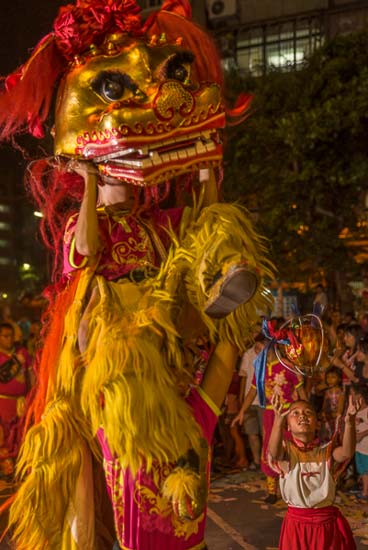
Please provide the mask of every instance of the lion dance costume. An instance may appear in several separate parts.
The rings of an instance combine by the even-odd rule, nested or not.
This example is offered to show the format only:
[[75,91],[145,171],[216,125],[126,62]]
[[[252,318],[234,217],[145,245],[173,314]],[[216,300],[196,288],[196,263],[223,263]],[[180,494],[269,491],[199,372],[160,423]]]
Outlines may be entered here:
[[[27,183],[44,216],[40,226],[46,244],[55,252],[54,284],[48,289],[49,306],[45,314],[44,345],[37,365],[38,383],[26,420],[27,427],[17,466],[17,490],[10,509],[11,531],[17,550],[110,550],[115,540],[123,550],[199,550],[205,548],[204,534],[209,468],[210,444],[219,408],[226,394],[237,357],[257,317],[257,311],[269,302],[263,279],[271,274],[262,239],[255,233],[243,208],[218,202],[221,179],[222,144],[220,134],[228,116],[242,121],[248,101],[229,112],[222,97],[222,75],[218,56],[209,36],[191,21],[190,4],[185,0],[169,0],[143,24],[135,0],[77,0],[77,4],[61,7],[52,31],[37,45],[29,61],[7,78],[0,99],[1,138],[6,139],[25,131],[40,138],[56,92],[53,134],[55,156],[31,163]],[[100,249],[93,258],[83,256],[75,241],[75,227],[84,184],[81,177],[65,169],[71,158],[89,160],[105,180],[127,184],[134,193],[133,208],[97,208]],[[88,340],[85,352],[79,353],[78,331],[88,309]],[[194,384],[193,367],[206,360],[207,365],[201,385]],[[200,342],[210,342],[211,353],[203,353]]]

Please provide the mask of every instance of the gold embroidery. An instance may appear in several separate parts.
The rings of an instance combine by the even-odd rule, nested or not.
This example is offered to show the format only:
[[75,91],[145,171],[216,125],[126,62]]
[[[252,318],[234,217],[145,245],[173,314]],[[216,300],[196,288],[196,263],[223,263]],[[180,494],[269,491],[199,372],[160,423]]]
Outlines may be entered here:
[[200,525],[204,518],[204,513],[194,520],[190,521],[182,520],[175,515],[170,501],[161,495],[161,488],[164,480],[171,471],[171,467],[168,466],[164,467],[154,464],[150,473],[152,482],[152,487],[142,484],[137,481],[135,491],[135,500],[141,513],[156,514],[163,518],[169,518],[174,531],[175,536],[179,538],[184,537],[186,541],[193,535],[197,533]]
[[[193,535],[198,533],[199,526],[204,518],[204,513],[194,520],[190,521],[182,520],[175,515],[170,501],[162,495],[160,490],[162,486],[164,479],[168,476],[172,469],[170,465],[162,465],[154,464],[149,474],[148,483],[136,480],[133,498],[138,509],[141,514],[150,515],[155,514],[165,522],[169,522],[172,527],[173,531],[175,537],[187,540]],[[123,526],[124,510],[124,470],[118,462],[112,462],[105,460],[104,465],[106,481],[112,493],[112,497],[114,504],[114,512],[115,518],[119,523],[119,527],[121,530]],[[123,534],[120,530],[119,538],[123,540]]]
[[114,511],[115,521],[118,520],[120,530],[119,534],[119,538],[123,538],[124,534],[123,528],[124,524],[123,517],[124,519],[124,501],[122,497],[121,497],[124,485],[124,474],[122,469],[119,464],[105,460],[104,461],[104,465],[105,477],[107,485],[111,491],[111,497],[114,504]]
[[71,215],[68,220],[65,228],[64,235],[64,242],[67,246],[70,242],[75,231],[75,224],[79,213],[74,213],[76,214]]
[[[118,264],[126,264],[130,265],[139,263],[143,260],[142,256],[144,255],[144,261],[154,264],[155,262],[155,256],[151,241],[149,236],[141,225],[137,225],[137,230],[136,234],[131,236],[124,241],[118,242],[113,245],[111,252],[112,259]],[[118,223],[122,224],[122,219]],[[125,220],[126,224],[127,220]]]
[[75,236],[73,236],[71,242],[68,261],[71,267],[75,269],[77,269],[81,268],[85,266],[88,260],[88,257],[84,257],[81,261],[79,265],[76,264],[74,260],[75,250],[76,245],[75,242]]

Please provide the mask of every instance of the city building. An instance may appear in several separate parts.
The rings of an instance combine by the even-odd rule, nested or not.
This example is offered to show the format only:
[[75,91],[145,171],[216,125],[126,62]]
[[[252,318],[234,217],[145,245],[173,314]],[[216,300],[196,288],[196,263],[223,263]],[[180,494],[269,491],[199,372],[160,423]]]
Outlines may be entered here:
[[[192,3],[195,20],[207,26],[217,39],[225,65],[229,67],[235,66],[242,71],[250,73],[256,76],[264,74],[273,67],[288,70],[294,69],[326,40],[338,34],[347,33],[364,28],[368,25],[368,0],[197,0]],[[161,0],[138,0],[147,14],[161,4]]]
[[206,0],[208,26],[216,36],[226,65],[234,65],[242,71],[250,73],[256,76],[264,74],[272,68],[287,70],[298,68],[307,57],[325,41],[338,34],[352,32],[366,27],[368,23],[368,2],[360,0]]
[[[225,65],[256,75],[264,74],[274,66],[286,70],[297,68],[305,58],[326,40],[339,33],[347,33],[368,26],[368,0],[192,0],[194,20],[210,30],[218,42]],[[49,272],[37,228],[40,219],[33,217],[33,208],[26,197],[22,183],[26,162],[20,166],[20,154],[16,158],[8,149],[0,152],[2,175],[0,186],[0,297],[14,291],[20,279],[34,285],[33,269],[47,281]],[[19,17],[19,3],[7,3],[2,11],[0,43],[0,74],[5,75],[27,59],[30,47],[46,34],[59,6],[66,3],[62,0],[57,0],[53,3],[40,0],[24,4],[22,17]],[[162,0],[138,0],[146,16],[162,4]]]
[[12,301],[19,297],[20,291],[34,291],[40,281],[45,282],[48,278],[45,254],[38,235],[38,220],[34,214],[34,207],[30,202],[23,184],[24,173],[26,166],[26,161],[19,162],[15,154],[3,149],[0,153],[0,160],[2,167],[0,187],[0,305],[4,302]]

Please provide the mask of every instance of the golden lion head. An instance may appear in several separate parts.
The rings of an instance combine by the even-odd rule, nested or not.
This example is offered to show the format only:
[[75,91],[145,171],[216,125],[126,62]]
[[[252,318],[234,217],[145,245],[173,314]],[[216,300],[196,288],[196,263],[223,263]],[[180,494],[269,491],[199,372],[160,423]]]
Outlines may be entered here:
[[219,163],[222,157],[222,147],[218,132],[225,124],[225,113],[222,105],[220,87],[217,83],[197,81],[192,70],[195,54],[179,45],[167,43],[164,36],[158,39],[133,38],[126,34],[109,35],[99,49],[92,47],[87,55],[76,59],[61,83],[58,94],[55,121],[55,154],[91,159],[103,173],[136,185],[153,185],[179,174]]

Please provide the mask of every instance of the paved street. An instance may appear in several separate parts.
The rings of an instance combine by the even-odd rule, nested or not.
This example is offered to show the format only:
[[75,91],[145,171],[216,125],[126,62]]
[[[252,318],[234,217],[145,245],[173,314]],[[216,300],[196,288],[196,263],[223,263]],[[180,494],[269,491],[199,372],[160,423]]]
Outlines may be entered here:
[[[206,538],[209,550],[277,550],[278,539],[283,516],[286,508],[281,500],[274,506],[264,504],[263,499],[265,495],[265,483],[261,474],[249,472],[234,472],[227,474],[215,475],[212,484],[209,505]],[[344,515],[348,518],[357,542],[357,550],[365,550],[368,546],[368,503],[361,504],[354,496],[339,492],[337,499],[337,503],[341,508]],[[0,545],[0,550],[10,550],[5,543]]]
[[[212,481],[206,539],[209,550],[277,550],[279,534],[283,516],[286,508],[281,500],[274,506],[264,504],[263,499],[265,495],[265,484],[261,474],[246,472],[235,473],[237,472],[218,477]],[[356,539],[357,550],[365,550],[368,545],[368,503],[361,504],[356,497],[339,492],[336,504],[341,506],[342,512],[348,519]]]

